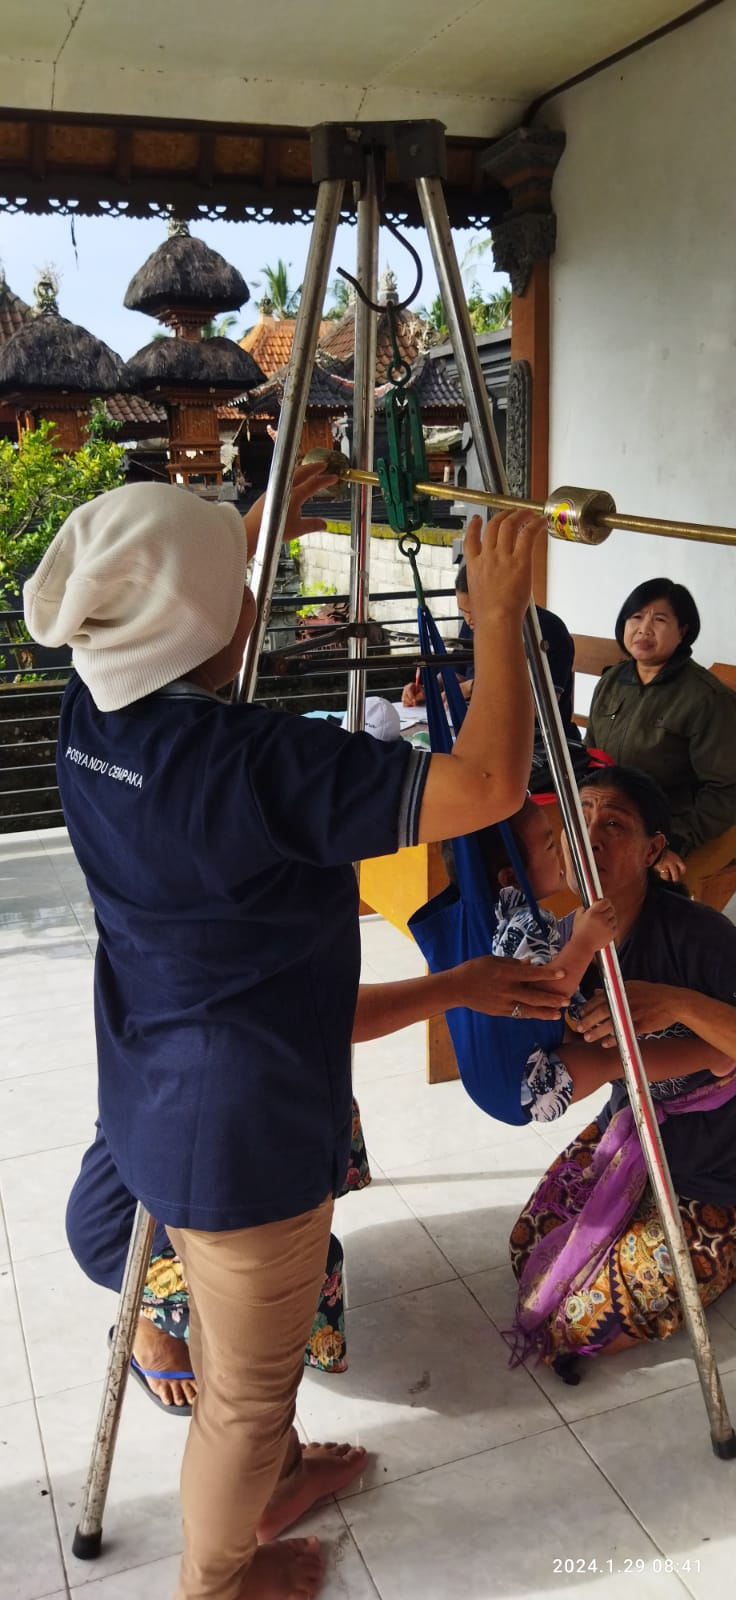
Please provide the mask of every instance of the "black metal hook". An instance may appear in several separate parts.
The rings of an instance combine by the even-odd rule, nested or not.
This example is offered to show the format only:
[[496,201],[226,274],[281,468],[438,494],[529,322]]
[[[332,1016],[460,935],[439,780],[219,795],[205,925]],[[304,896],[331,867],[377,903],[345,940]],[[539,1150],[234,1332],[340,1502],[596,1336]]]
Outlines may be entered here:
[[422,547],[421,542],[415,533],[407,532],[398,539],[398,547],[401,553],[409,560],[417,602],[420,608],[426,609],[426,602],[423,587],[417,564],[417,557]]
[[[383,216],[380,222],[412,256],[416,270],[416,279],[410,293],[403,299],[393,303],[399,309],[406,309],[419,293],[423,280],[423,267],[418,253],[410,241],[403,236],[395,225]],[[357,279],[343,268],[337,267],[337,274],[351,284],[362,303],[378,315],[386,309],[385,303],[376,303],[370,299]]]

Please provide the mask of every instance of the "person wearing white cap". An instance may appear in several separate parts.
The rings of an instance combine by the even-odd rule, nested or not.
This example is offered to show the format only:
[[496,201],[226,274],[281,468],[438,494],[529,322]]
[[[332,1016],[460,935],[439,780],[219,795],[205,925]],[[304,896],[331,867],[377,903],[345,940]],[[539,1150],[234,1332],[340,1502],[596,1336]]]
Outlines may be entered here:
[[[466,553],[475,627],[475,693],[452,755],[433,756],[331,726],[217,698],[237,672],[255,612],[245,573],[262,511],[259,503],[242,522],[232,505],[208,504],[173,486],[138,485],[112,491],[72,511],[23,592],[31,635],[46,644],[72,644],[74,672],[63,697],[57,770],[67,826],[94,903],[99,937],[94,970],[100,1123],[120,1181],[164,1225],[185,1269],[191,1298],[190,1350],[198,1387],[182,1470],[184,1547],[177,1600],[300,1600],[318,1591],[324,1568],[315,1540],[256,1544],[276,1500],[293,1514],[363,1468],[364,1452],[328,1454],[309,1477],[292,1424],[305,1347],[322,1281],[334,1196],[347,1167],[351,1118],[350,1041],[413,1019],[399,995],[387,1003],[388,1027],[368,1007],[355,1023],[359,970],[358,894],[351,861],[482,827],[516,810],[524,797],[531,751],[533,715],[521,639],[521,619],[531,591],[531,558],[544,521],[516,513],[468,525]],[[301,469],[285,525],[287,539],[322,525],[300,521],[301,507],[322,481],[322,470]]]
[[[389,741],[399,738],[401,734],[401,721],[396,707],[381,696],[366,696],[363,723],[363,730],[377,739]],[[342,720],[343,729],[347,727],[347,713]]]

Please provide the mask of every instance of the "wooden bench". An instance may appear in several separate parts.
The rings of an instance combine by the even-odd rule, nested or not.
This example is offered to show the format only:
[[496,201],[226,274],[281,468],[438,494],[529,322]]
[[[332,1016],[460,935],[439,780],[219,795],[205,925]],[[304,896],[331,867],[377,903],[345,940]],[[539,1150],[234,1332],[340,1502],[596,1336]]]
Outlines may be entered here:
[[[408,920],[419,907],[441,891],[448,883],[439,843],[406,848],[395,855],[370,859],[360,865],[360,891],[362,906],[377,912],[409,938]],[[449,1081],[458,1077],[455,1055],[444,1014],[426,1022],[426,1076],[429,1083]]]
[[[700,846],[688,857],[685,881],[693,897],[722,911],[736,891],[736,827],[732,827],[723,835]],[[736,691],[736,665],[717,662],[711,666],[710,671],[729,688]]]
[[711,666],[710,671],[729,688],[736,692],[736,665],[717,662]]
[[[607,667],[617,665],[626,658],[615,640],[583,634],[572,634],[575,650],[574,659],[574,674],[591,676],[598,679]],[[581,726],[586,726],[588,721],[587,716],[575,714],[574,721]]]

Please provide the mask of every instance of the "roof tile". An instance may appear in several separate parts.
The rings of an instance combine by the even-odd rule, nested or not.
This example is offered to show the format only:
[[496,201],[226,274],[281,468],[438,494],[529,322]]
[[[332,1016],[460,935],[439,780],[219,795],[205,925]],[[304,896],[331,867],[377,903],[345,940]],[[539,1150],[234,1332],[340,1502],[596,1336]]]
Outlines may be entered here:
[[[306,409],[313,411],[320,411],[338,415],[352,407],[353,395],[353,380],[340,376],[315,365],[312,375]],[[250,391],[247,402],[248,410],[256,415],[267,416],[277,415],[282,405],[286,381],[287,369],[283,368],[266,383]]]
[[141,396],[127,394],[115,394],[108,397],[104,403],[113,421],[126,425],[130,424],[167,431],[168,427],[167,416],[164,407],[151,403]]
[[[270,378],[289,362],[296,324],[296,318],[279,318],[262,313],[257,324],[246,333],[240,341],[242,348],[252,355],[264,373]],[[320,335],[324,334],[333,324],[327,321],[321,324]]]
[[[331,323],[326,333],[321,337],[318,348],[319,355],[326,357],[331,366],[338,363],[343,364],[352,371],[354,357],[355,311],[352,306],[339,321]],[[422,344],[426,325],[416,313],[397,306],[397,343],[402,358],[411,365],[416,360]],[[392,343],[388,311],[383,310],[378,314],[376,356],[376,385],[384,384],[392,355]]]

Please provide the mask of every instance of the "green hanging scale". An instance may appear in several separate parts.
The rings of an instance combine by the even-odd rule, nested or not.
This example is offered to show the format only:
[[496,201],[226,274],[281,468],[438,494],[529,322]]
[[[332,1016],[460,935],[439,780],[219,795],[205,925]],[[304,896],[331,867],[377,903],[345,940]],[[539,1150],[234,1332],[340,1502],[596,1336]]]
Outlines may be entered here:
[[385,502],[389,524],[396,534],[416,533],[429,520],[429,498],[416,493],[417,481],[427,481],[429,474],[419,406],[416,394],[410,386],[411,369],[402,356],[397,343],[396,310],[393,304],[386,306],[392,341],[392,355],[386,377],[390,387],[385,399],[388,457],[376,460],[376,471]]

